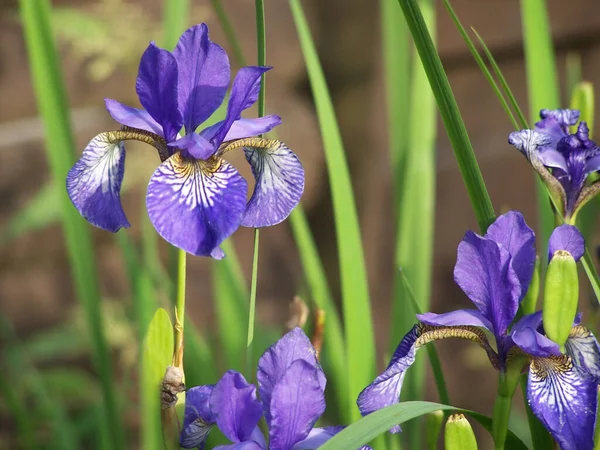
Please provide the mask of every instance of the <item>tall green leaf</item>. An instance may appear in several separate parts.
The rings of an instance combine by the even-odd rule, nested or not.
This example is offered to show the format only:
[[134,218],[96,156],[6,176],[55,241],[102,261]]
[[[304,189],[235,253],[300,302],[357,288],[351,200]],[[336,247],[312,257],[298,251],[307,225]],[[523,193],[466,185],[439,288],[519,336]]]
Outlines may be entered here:
[[[67,173],[75,160],[75,154],[65,90],[53,36],[50,26],[50,3],[46,0],[20,0],[20,7],[32,78],[38,106],[44,125],[46,136],[46,149],[53,181],[57,185],[64,185]],[[94,351],[94,364],[100,378],[105,406],[106,422],[109,427],[112,445],[116,449],[124,449],[124,435],[112,379],[112,366],[103,329],[100,301],[100,289],[96,273],[95,258],[88,226],[73,206],[64,191],[60,203],[63,229],[77,296],[83,305]]]
[[[346,343],[346,352],[348,364],[349,399],[355,399],[360,391],[373,379],[375,365],[375,353],[368,285],[358,219],[350,176],[342,142],[332,102],[318,56],[300,0],[290,0],[292,14],[295,22],[311,85],[323,141],[332,197],[338,249]],[[359,416],[353,401],[347,406],[354,412],[354,417]]]
[[424,19],[416,0],[398,0],[404,14],[436,100],[440,114],[451,143],[464,181],[480,228],[483,233],[494,220],[495,215],[491,201],[477,162],[462,118],[440,59],[428,30]]
[[180,36],[186,29],[189,23],[190,0],[164,0],[164,4],[163,13],[164,17],[163,26],[163,43],[164,47],[170,50],[174,48]]

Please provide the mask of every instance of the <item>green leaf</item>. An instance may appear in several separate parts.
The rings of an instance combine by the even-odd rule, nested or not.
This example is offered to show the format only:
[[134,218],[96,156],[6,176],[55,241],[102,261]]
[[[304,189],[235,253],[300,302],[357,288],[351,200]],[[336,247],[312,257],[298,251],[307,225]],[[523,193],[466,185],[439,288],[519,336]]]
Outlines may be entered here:
[[141,416],[143,433],[141,438],[142,448],[150,450],[163,450],[163,439],[161,431],[161,413],[160,394],[161,384],[167,368],[172,362],[174,345],[173,326],[170,318],[166,310],[159,308],[156,312],[148,327],[148,331],[144,340],[142,351],[141,380],[142,389],[141,408]]
[[416,0],[401,0],[399,2],[412,35],[437,103],[445,128],[450,140],[481,231],[484,232],[495,219],[495,214],[469,139],[466,129],[446,75]]
[[[20,9],[32,78],[39,111],[44,124],[46,136],[46,149],[53,182],[57,186],[63,186],[69,169],[75,161],[75,152],[64,85],[50,23],[51,7],[47,0],[20,0]],[[105,407],[106,421],[109,427],[113,448],[119,450],[124,448],[124,435],[116,397],[112,380],[112,365],[103,329],[103,322],[100,305],[100,289],[96,273],[95,258],[88,226],[71,203],[65,191],[60,196],[60,211],[72,274],[78,299],[83,305],[94,351],[94,363],[100,377]]]
[[164,5],[163,12],[164,17],[163,24],[163,45],[166,49],[170,50],[174,48],[181,34],[188,28],[190,5],[190,0],[165,0],[163,4]]
[[318,56],[300,0],[290,0],[290,5],[308,72],[323,140],[332,196],[337,240],[344,320],[346,335],[346,352],[348,363],[347,373],[350,403],[346,406],[354,413],[354,417],[359,416],[353,401],[358,394],[373,378],[375,366],[375,354],[373,328],[366,271],[360,231],[350,176],[342,142],[332,102]]
[[[459,412],[470,416],[478,422],[489,432],[492,426],[491,418],[475,412],[437,403],[417,401],[410,401],[392,405],[368,415],[347,427],[322,445],[318,450],[333,450],[359,448],[369,442],[374,438],[390,429],[394,425],[401,424],[409,420],[438,410]],[[509,430],[505,447],[513,450],[528,450],[524,443]]]

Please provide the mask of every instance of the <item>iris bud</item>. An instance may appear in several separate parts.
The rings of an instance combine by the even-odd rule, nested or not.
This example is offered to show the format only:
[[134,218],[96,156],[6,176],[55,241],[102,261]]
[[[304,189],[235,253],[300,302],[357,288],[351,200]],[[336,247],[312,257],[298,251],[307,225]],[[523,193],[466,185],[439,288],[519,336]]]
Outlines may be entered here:
[[543,323],[545,332],[548,337],[562,347],[568,338],[577,310],[579,288],[576,262],[571,253],[565,250],[557,250],[553,255],[548,267],[545,284],[543,312]]
[[527,292],[521,303],[521,306],[523,314],[526,315],[532,314],[536,311],[537,301],[539,293],[540,281],[540,260],[539,255],[536,259],[535,267],[532,278]]
[[437,443],[439,436],[441,432],[445,417],[443,412],[438,410],[431,413],[427,414],[426,419],[426,445],[427,449],[432,450],[437,450]]
[[454,414],[449,417],[445,427],[445,450],[477,450],[477,442],[470,424],[463,414]]

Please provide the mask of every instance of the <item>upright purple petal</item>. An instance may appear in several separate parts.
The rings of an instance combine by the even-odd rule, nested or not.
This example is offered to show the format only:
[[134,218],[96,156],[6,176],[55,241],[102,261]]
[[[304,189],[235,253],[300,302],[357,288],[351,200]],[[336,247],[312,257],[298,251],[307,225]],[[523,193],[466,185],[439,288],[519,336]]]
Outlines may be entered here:
[[269,450],[291,450],[298,443],[305,439],[316,422],[325,410],[325,396],[320,382],[321,370],[304,360],[300,359],[293,362],[274,387],[271,394],[271,403],[270,407],[271,419],[269,430],[270,439]]
[[226,372],[215,386],[210,398],[210,406],[216,417],[216,422],[220,430],[230,441],[237,443],[245,441],[249,439],[256,427],[262,415],[262,410],[260,402],[256,399],[256,386],[247,383],[243,375],[235,371],[231,370]]
[[155,121],[162,126],[165,138],[168,142],[174,140],[181,128],[183,121],[181,113],[178,108],[178,76],[177,63],[174,56],[166,50],[158,48],[152,41],[141,58],[136,86],[136,90],[141,104]]
[[[416,350],[418,350],[417,341],[421,334],[422,329],[420,325],[416,325],[404,337],[398,346],[386,370],[374,379],[375,380],[360,393],[356,401],[362,417],[383,408],[398,403],[404,378],[407,370],[415,361]],[[397,433],[401,431],[400,425],[396,425],[389,431],[393,433]]]
[[536,255],[535,246],[535,235],[533,231],[526,223],[521,213],[514,211],[511,211],[498,217],[496,220],[488,229],[485,237],[493,240],[507,250],[511,257],[511,265],[520,281],[523,295],[527,292],[533,273],[535,266]]
[[578,110],[564,109],[552,110],[544,109],[540,111],[540,116],[542,120],[536,123],[535,126],[536,131],[544,133],[551,137],[552,141],[552,147],[555,148],[559,140],[568,134],[569,130],[568,127],[576,124],[579,118],[580,113]]
[[491,331],[494,329],[488,319],[478,310],[468,309],[464,309],[462,310],[457,310],[446,313],[438,314],[429,312],[427,313],[417,315],[417,319],[421,322],[431,326],[472,326],[485,328]]
[[600,347],[593,333],[583,326],[575,325],[572,330],[565,344],[565,351],[572,359],[575,366],[592,377],[598,382],[600,382]]
[[576,227],[572,225],[564,224],[554,229],[550,237],[548,245],[548,260],[550,261],[555,253],[560,250],[567,251],[578,262],[585,252],[585,241],[582,235]]
[[183,123],[187,133],[194,132],[198,126],[211,116],[223,101],[230,79],[230,67],[227,54],[221,47],[210,40],[208,28],[204,23],[190,28],[182,34],[173,52],[178,68],[178,99],[179,109],[183,115]]
[[321,369],[316,356],[316,352],[309,339],[301,328],[297,327],[285,335],[274,344],[266,350],[259,360],[257,374],[258,388],[266,421],[269,426],[271,422],[271,417],[270,408],[272,403],[271,398],[274,387],[284,376],[295,360],[301,360],[305,361],[316,369],[320,387],[324,391],[326,383],[325,376]]
[[244,147],[246,158],[252,167],[252,171],[256,181],[253,194],[248,202],[241,225],[248,227],[263,227],[277,224],[286,219],[299,202],[304,190],[304,170],[296,155],[282,142],[275,140],[264,140],[268,145],[261,147]]
[[147,209],[151,221],[160,235],[173,245],[195,255],[223,255],[217,247],[239,227],[245,207],[247,188],[246,182],[232,166],[225,161],[218,161],[216,168],[201,160],[187,159],[176,153],[157,168],[149,183],[147,197]]
[[251,66],[240,69],[234,80],[228,105],[226,117],[222,124],[221,128],[216,132],[212,142],[217,147],[223,142],[232,125],[236,120],[240,119],[242,111],[250,107],[257,101],[260,90],[260,83],[261,77],[266,71],[270,70],[270,67],[264,67]]
[[525,293],[516,272],[510,263],[511,259],[509,252],[490,239],[481,237],[469,231],[465,235],[458,248],[457,260],[454,271],[454,277],[455,281],[481,312],[491,323],[496,337],[503,336],[516,314],[520,301]]
[[511,339],[515,344],[528,354],[539,357],[560,356],[561,354],[560,347],[553,341],[543,335],[540,331],[542,320],[542,312],[540,311],[523,317],[514,325],[511,331]]
[[[254,137],[268,132],[282,123],[281,118],[276,115],[268,115],[260,118],[241,118],[233,122],[223,141],[229,141],[251,137]],[[200,135],[209,140],[213,139],[216,134],[221,128],[223,125],[224,121],[221,121],[201,131]]]
[[549,431],[560,446],[562,450],[592,450],[596,417],[598,384],[595,379],[576,367],[569,356],[562,356],[549,358],[534,358],[531,364],[529,374],[527,393],[529,403],[534,413]]
[[180,446],[184,448],[203,448],[205,441],[215,422],[215,417],[213,412],[210,407],[209,399],[215,385],[205,385],[192,388],[187,390],[183,425],[180,437]]
[[144,130],[158,135],[164,137],[162,127],[152,118],[148,112],[143,109],[141,109],[130,107],[110,98],[105,98],[105,107],[114,120],[123,125]]
[[120,199],[120,191],[124,173],[125,163],[125,150],[122,141],[117,140],[112,131],[98,135],[92,139],[83,152],[82,156],[70,170],[67,176],[66,183],[67,192],[74,205],[83,217],[92,224],[107,231],[116,232],[122,227],[126,228],[130,226],[122,207]]

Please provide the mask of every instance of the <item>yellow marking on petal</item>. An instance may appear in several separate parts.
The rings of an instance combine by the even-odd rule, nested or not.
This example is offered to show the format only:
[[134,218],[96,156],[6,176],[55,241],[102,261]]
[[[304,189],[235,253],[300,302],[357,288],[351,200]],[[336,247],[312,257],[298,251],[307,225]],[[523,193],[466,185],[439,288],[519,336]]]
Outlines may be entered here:
[[572,327],[571,331],[569,335],[569,338],[586,338],[590,336],[591,334],[590,330],[583,326],[580,325]]
[[544,380],[551,376],[571,371],[573,367],[572,359],[567,355],[562,355],[560,356],[553,356],[542,358],[533,358],[530,367],[530,372],[538,378]]
[[281,141],[274,139],[250,138],[245,138],[232,141],[224,142],[219,148],[217,154],[220,156],[229,151],[235,149],[245,147],[251,147],[258,148],[266,150],[278,148],[282,143]]
[[212,157],[208,160],[204,160],[192,158],[187,158],[182,155],[181,152],[177,152],[171,157],[170,161],[174,171],[179,176],[184,177],[188,177],[192,175],[196,172],[200,171],[205,175],[210,176],[217,172],[221,166],[222,162],[222,159],[217,157]]
[[162,163],[170,157],[167,144],[164,138],[154,133],[139,129],[126,126],[122,126],[121,130],[108,131],[103,134],[107,142],[114,144],[126,140],[136,140],[153,146],[158,152]]

